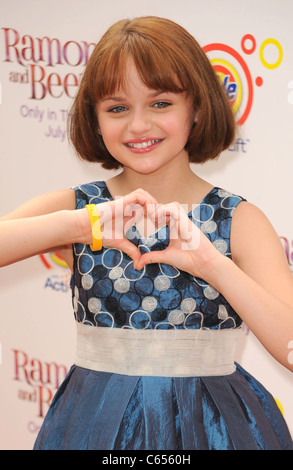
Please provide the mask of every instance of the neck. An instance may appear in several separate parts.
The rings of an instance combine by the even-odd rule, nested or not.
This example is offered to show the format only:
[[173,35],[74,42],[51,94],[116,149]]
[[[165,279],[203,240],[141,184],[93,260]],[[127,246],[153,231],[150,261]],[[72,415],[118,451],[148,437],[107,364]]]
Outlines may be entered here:
[[124,168],[120,174],[109,181],[109,188],[111,193],[117,196],[128,194],[136,189],[141,188],[153,195],[158,202],[164,204],[176,200],[182,203],[188,202],[180,199],[182,198],[184,193],[184,189],[191,183],[196,184],[195,180],[201,180],[192,171],[189,164],[189,161],[181,160],[181,162],[177,162],[167,168],[165,168],[147,175],[138,173],[129,168]]

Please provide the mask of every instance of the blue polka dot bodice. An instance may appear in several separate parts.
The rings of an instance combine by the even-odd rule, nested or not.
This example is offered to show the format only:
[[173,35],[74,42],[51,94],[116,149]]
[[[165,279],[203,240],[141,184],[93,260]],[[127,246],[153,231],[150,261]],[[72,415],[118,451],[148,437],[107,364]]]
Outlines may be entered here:
[[[223,296],[204,281],[167,264],[149,264],[139,271],[134,269],[131,258],[119,250],[105,247],[100,251],[93,253],[89,245],[74,244],[74,273],[71,280],[75,318],[78,322],[98,327],[104,327],[150,329],[218,329],[239,327],[242,321]],[[202,231],[222,254],[231,258],[230,247],[230,234],[232,214],[237,205],[245,199],[215,187],[205,197],[201,203],[193,207],[189,217]],[[82,208],[87,204],[99,204],[113,199],[104,181],[80,185],[74,188],[76,195],[76,209]],[[143,238],[134,227],[131,231],[131,240],[142,252],[165,249],[168,244],[168,228],[164,227],[147,238]]]

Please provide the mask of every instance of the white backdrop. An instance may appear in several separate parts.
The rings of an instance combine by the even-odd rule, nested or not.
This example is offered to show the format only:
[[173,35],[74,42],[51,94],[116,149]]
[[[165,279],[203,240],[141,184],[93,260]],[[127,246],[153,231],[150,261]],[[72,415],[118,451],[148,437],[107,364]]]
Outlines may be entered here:
[[[239,135],[233,146],[223,154],[218,161],[194,167],[194,171],[214,184],[241,195],[258,206],[268,215],[282,241],[290,267],[293,263],[293,226],[290,208],[292,201],[291,185],[293,168],[293,34],[292,29],[293,1],[287,0],[272,3],[265,0],[181,0],[107,0],[62,0],[26,0],[0,0],[0,124],[1,128],[0,151],[0,215],[5,214],[26,200],[39,194],[99,179],[109,178],[112,174],[96,165],[83,163],[75,157],[65,138],[66,115],[92,46],[112,23],[122,18],[146,15],[164,16],[181,23],[208,49],[208,55],[225,83],[240,122]],[[53,253],[42,258],[36,257],[2,269],[0,273],[0,449],[31,449],[52,395],[75,358],[75,333],[69,285],[69,271]],[[238,352],[238,361],[263,383],[279,401],[292,433],[293,425],[292,375],[267,354],[251,333],[247,332]],[[288,359],[293,362],[293,331],[292,340],[288,346]]]

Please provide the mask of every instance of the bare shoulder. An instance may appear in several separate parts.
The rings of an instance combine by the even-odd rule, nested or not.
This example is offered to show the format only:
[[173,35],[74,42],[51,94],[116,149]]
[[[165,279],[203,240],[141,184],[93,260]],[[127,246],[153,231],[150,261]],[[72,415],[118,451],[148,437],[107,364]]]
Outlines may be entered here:
[[293,277],[290,271],[285,253],[279,237],[276,231],[267,217],[259,208],[248,202],[244,201],[239,204],[235,210],[232,218],[231,233],[231,251],[233,261],[245,272],[269,290],[282,292],[282,295],[286,297],[290,289],[290,298],[292,297]]
[[75,191],[72,189],[66,189],[62,190],[59,190],[43,194],[29,200],[7,214],[1,217],[0,220],[4,220],[37,216],[59,211],[64,210],[74,210],[76,202],[75,199]]
[[267,254],[268,259],[271,258],[271,254],[274,252],[279,252],[282,259],[285,259],[285,255],[279,238],[273,226],[265,214],[257,207],[249,202],[244,201],[239,204],[235,210],[232,218],[231,233],[231,248],[232,256],[235,262],[244,264],[249,253],[258,254]]

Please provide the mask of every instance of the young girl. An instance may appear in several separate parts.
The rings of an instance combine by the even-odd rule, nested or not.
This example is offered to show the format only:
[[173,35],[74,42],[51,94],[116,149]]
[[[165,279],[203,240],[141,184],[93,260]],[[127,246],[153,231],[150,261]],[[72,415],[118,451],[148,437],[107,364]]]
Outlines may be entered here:
[[249,202],[199,178],[190,168],[190,162],[201,163],[216,157],[233,142],[235,126],[229,103],[209,61],[195,40],[183,28],[167,19],[151,17],[119,21],[105,33],[91,56],[72,110],[70,128],[71,139],[81,158],[101,163],[104,168],[122,170],[106,182],[99,181],[36,198],[1,219],[1,264],[5,265],[42,252],[59,250],[72,271],[73,304],[77,331],[77,350],[76,361],[54,398],[36,442],[35,449],[150,449],[156,450],[201,449],[293,449],[292,440],[283,418],[272,396],[250,375],[234,362],[234,351],[243,321],[277,360],[290,370],[288,345],[293,333],[293,281],[278,237],[264,215]]

